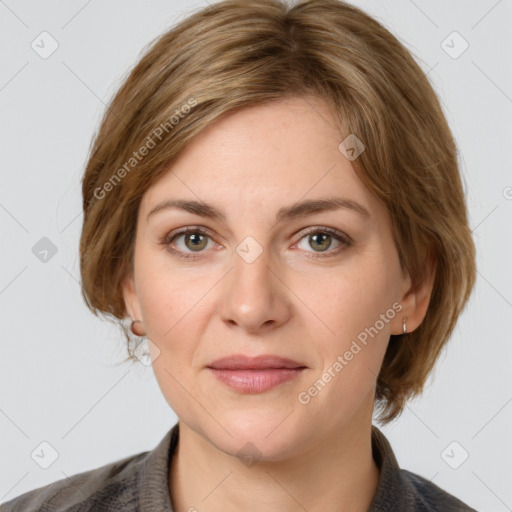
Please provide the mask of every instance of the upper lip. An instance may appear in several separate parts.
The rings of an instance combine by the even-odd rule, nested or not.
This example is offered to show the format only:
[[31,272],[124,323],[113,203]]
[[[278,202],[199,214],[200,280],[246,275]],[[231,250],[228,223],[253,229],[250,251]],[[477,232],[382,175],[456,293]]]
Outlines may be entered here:
[[284,358],[276,355],[263,355],[252,357],[240,354],[237,354],[219,359],[209,364],[208,367],[214,369],[222,369],[235,370],[239,369],[244,370],[250,369],[289,368],[307,368],[303,364],[288,358]]

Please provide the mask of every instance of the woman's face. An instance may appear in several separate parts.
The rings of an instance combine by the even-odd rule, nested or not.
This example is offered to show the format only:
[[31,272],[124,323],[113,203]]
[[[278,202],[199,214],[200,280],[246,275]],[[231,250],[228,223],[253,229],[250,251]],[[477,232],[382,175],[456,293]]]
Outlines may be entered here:
[[[168,403],[185,425],[226,453],[235,454],[250,441],[264,457],[274,461],[317,445],[322,439],[371,423],[376,381],[390,334],[400,334],[408,303],[409,277],[401,271],[386,209],[360,182],[349,159],[338,148],[342,140],[326,104],[314,97],[283,99],[271,105],[255,106],[224,116],[192,141],[169,171],[144,194],[139,211],[134,260],[134,275],[125,282],[124,295],[129,315],[142,321],[149,341],[155,376]],[[295,360],[300,370],[223,371],[207,368],[219,359],[233,355],[257,356],[270,355]],[[194,204],[188,207],[161,206],[170,200]],[[322,208],[325,201],[338,200],[338,207]],[[231,384],[219,379],[222,373]],[[187,227],[192,233],[178,233]]]

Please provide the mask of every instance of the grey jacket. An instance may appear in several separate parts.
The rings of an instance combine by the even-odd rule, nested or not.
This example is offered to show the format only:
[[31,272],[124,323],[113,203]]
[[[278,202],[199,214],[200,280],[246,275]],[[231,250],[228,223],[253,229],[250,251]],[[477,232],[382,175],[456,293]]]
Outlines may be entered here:
[[[168,482],[170,461],[175,451],[179,436],[179,423],[176,423],[153,450],[136,454],[92,470],[86,471],[27,492],[1,505],[0,512],[108,512],[116,511],[129,512],[173,512]],[[380,430],[372,425],[372,447],[374,460],[380,469],[380,476],[376,493],[369,512],[477,512],[475,510],[426,479],[409,471],[400,469],[388,440]]]

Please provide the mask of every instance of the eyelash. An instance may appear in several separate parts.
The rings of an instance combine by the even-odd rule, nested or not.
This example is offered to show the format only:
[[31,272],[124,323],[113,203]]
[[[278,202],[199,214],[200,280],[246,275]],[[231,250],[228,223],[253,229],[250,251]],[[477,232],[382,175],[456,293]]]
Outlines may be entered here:
[[[330,257],[337,254],[345,247],[349,247],[352,243],[351,238],[332,228],[324,227],[316,227],[302,234],[299,242],[308,235],[317,234],[328,234],[341,243],[341,246],[336,249],[318,252],[305,257],[308,259],[315,260]],[[194,261],[201,257],[200,254],[195,255],[190,255],[179,250],[174,249],[170,247],[171,243],[179,236],[189,234],[199,234],[210,238],[208,232],[204,229],[200,227],[188,227],[172,232],[164,237],[160,242],[161,245],[167,246],[169,251],[176,255],[181,260],[185,260]]]

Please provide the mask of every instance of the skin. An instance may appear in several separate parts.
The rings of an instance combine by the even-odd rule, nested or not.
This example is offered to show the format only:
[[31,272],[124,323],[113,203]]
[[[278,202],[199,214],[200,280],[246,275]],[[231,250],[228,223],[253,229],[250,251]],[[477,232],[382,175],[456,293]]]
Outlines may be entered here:
[[[379,473],[371,452],[371,429],[376,381],[391,333],[400,335],[404,316],[410,333],[422,322],[429,303],[433,277],[414,290],[409,275],[401,269],[393,241],[389,215],[382,203],[359,181],[351,162],[337,149],[343,138],[326,104],[319,97],[286,97],[272,104],[248,107],[218,119],[191,142],[166,174],[144,194],[140,205],[134,256],[134,274],[127,277],[122,290],[128,315],[140,320],[149,340],[154,372],[162,393],[179,418],[180,437],[177,452],[171,462],[169,482],[173,506],[177,512],[191,510],[228,511],[367,511],[377,488]],[[308,367],[295,379],[259,394],[237,393],[214,377],[206,366],[218,358],[233,354],[274,354],[298,361]],[[308,390],[366,328],[371,326],[397,302],[403,307],[316,396],[306,404],[299,403],[298,394]],[[346,207],[275,223],[275,212],[300,200],[333,197],[351,198],[369,211],[368,217]],[[202,200],[226,211],[225,222],[174,208],[163,209],[148,217],[148,213],[160,202],[171,199]],[[249,264],[235,250],[250,235],[263,251]],[[161,242],[176,229],[188,226],[206,228],[207,237],[180,235],[167,244]],[[249,441],[259,452],[250,467],[236,455]],[[331,237],[322,241],[325,226],[351,238],[350,246]],[[185,261],[170,251],[170,247],[197,259]]]

